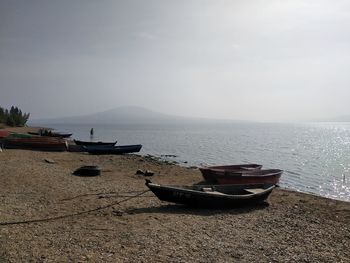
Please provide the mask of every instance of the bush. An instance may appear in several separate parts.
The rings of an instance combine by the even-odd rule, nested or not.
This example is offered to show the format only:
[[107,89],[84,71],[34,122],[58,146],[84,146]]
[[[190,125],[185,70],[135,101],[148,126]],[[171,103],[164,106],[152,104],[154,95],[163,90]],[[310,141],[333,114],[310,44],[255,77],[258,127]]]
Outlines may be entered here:
[[24,126],[28,120],[30,115],[29,113],[22,113],[22,111],[17,107],[12,106],[10,110],[0,107],[0,122],[13,127],[14,126]]

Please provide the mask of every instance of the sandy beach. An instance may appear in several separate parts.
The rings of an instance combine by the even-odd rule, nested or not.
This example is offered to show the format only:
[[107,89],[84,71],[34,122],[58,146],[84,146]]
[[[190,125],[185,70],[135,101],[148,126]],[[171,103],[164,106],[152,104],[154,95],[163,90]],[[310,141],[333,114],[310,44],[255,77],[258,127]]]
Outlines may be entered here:
[[[163,184],[192,184],[202,180],[199,170],[173,165],[137,155],[90,155],[86,153],[70,152],[46,152],[23,150],[4,150],[0,155],[0,222],[0,262],[350,262],[350,203],[315,196],[276,188],[265,204],[260,206],[223,210],[196,209],[159,201],[151,192],[141,193],[147,190],[144,177],[135,174],[138,169],[155,171],[152,182]],[[81,177],[72,175],[72,171],[83,165],[98,165],[103,169],[100,177]],[[64,215],[71,215],[62,219],[33,223],[9,225],[1,223],[50,218]],[[108,205],[110,207],[79,215],[73,215],[78,212],[91,210]],[[55,163],[49,163],[44,160],[49,159]]]

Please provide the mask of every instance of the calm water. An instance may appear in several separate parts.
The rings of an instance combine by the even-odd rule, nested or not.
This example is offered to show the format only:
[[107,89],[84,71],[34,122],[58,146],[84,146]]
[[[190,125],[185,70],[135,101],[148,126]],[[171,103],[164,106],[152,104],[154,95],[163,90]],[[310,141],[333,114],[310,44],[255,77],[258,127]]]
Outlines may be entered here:
[[250,163],[258,163],[263,164],[265,168],[279,168],[285,170],[280,183],[281,187],[307,192],[336,199],[350,201],[350,123],[271,124],[249,123],[193,124],[142,124],[98,125],[46,125],[61,131],[68,131],[74,133],[74,138],[85,140],[90,140],[89,130],[92,126],[95,131],[94,139],[112,141],[117,139],[119,144],[143,144],[141,155],[151,154],[156,156],[167,155],[176,155],[177,157],[170,159],[188,166],[197,166],[219,164]]

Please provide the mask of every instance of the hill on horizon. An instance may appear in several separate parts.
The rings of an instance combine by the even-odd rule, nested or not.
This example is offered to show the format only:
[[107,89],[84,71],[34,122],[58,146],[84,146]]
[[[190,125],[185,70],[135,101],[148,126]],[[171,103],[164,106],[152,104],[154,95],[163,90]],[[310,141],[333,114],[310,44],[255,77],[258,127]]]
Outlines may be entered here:
[[[28,123],[41,124],[45,123],[50,124],[102,124],[127,123],[158,123],[181,122],[213,122],[217,123],[238,122],[252,122],[252,121],[221,119],[190,117],[178,116],[160,113],[143,107],[135,106],[123,106],[100,112],[78,116],[71,116],[55,118],[35,119],[30,119]],[[315,119],[310,119],[306,122],[350,122],[350,115],[344,115],[331,118]],[[307,120],[303,120],[300,122],[304,122]]]
[[112,109],[92,114],[85,115],[79,116],[75,116],[55,118],[39,119],[32,119],[31,122],[40,123],[62,123],[69,124],[73,123],[78,124],[97,124],[120,123],[151,123],[179,121],[193,120],[197,118],[190,118],[170,115],[164,114],[141,107],[137,106],[123,106]]
[[198,122],[206,123],[209,122],[221,123],[234,122],[251,122],[249,121],[239,120],[219,119],[207,118],[178,116],[160,113],[149,109],[137,106],[123,106],[96,113],[79,116],[62,117],[58,118],[35,119],[31,119],[28,123],[43,124],[103,124],[128,123],[134,124],[139,123],[155,123]]

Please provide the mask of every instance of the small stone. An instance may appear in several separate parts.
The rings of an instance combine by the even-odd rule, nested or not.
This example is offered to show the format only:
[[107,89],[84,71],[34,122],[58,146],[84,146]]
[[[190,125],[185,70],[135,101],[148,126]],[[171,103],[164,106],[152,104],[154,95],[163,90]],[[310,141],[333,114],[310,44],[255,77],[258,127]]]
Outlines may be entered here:
[[112,213],[116,216],[122,216],[123,214],[123,212],[118,210],[114,210]]
[[44,161],[51,164],[54,164],[56,162],[54,160],[47,158],[45,158]]
[[146,170],[144,174],[144,176],[153,176],[154,174],[154,172],[150,170]]
[[144,175],[145,173],[140,169],[138,169],[135,174],[138,175]]

